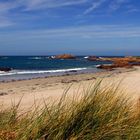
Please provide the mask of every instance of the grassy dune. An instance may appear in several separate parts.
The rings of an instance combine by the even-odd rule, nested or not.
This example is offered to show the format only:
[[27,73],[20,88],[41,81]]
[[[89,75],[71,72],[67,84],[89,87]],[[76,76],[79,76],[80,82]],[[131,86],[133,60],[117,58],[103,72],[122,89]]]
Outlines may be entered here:
[[118,87],[111,86],[106,88],[100,88],[100,81],[92,87],[86,90],[81,99],[77,101],[74,99],[68,103],[66,99],[67,91],[65,92],[63,96],[58,103],[56,103],[53,105],[48,105],[44,103],[44,107],[40,109],[39,106],[36,106],[36,110],[22,114],[18,114],[18,108],[20,104],[11,106],[11,109],[4,110],[0,112],[0,139],[3,140],[136,140],[140,139],[140,108],[139,101],[135,104],[125,96],[125,94],[120,91]]

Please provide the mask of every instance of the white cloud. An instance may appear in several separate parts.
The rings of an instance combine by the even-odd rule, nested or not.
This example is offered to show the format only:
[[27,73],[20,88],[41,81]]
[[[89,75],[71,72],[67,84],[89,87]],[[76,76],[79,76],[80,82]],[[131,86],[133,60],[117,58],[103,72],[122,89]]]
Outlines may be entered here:
[[[57,8],[60,8],[68,6],[80,5],[83,6],[80,10],[79,11],[81,13],[76,13],[79,15],[85,15],[89,14],[95,10],[96,9],[101,11],[100,5],[101,7],[103,3],[106,2],[108,3],[108,6],[106,4],[106,9],[109,7],[113,11],[118,9],[123,5],[130,1],[131,0],[13,0],[9,1],[6,1],[0,2],[0,22],[1,26],[0,27],[4,27],[4,23],[5,25],[5,27],[13,25],[17,25],[12,23],[14,22],[18,24],[18,19],[21,18],[26,21],[25,16],[31,17],[32,16],[31,13],[29,15],[28,12],[37,10],[41,10],[43,9],[45,11],[41,11],[47,13],[46,11],[48,10],[48,9],[53,11],[54,10]],[[129,9],[128,13],[129,12],[138,12],[138,9],[136,9],[132,8],[134,9]],[[85,10],[84,13],[81,12],[81,9],[83,9],[85,6]],[[42,14],[42,18],[46,18],[45,15]],[[15,13],[16,17],[14,20],[13,16]],[[77,9],[75,10],[77,11],[79,10]],[[32,20],[32,18],[29,19]],[[88,6],[89,4],[89,8]],[[75,16],[74,14],[73,16]],[[59,13],[58,14],[59,16]]]
[[118,10],[121,6],[129,2],[129,0],[114,0],[110,3],[109,8],[114,11]]
[[73,0],[15,0],[11,1],[5,2],[0,2],[0,14],[9,12],[9,11],[13,9],[22,7],[22,11],[23,9],[28,11],[29,10],[33,10],[46,9],[59,7],[68,6],[83,4],[89,1],[87,0],[75,0],[77,1]]
[[13,23],[10,19],[3,15],[0,15],[0,28],[2,28],[12,26],[14,25],[14,21]]
[[45,35],[47,32],[47,37],[60,37],[58,36],[67,37],[65,36],[70,37],[75,37],[73,36],[78,37],[85,38],[85,36],[89,38],[111,38],[118,37],[116,38],[120,37],[118,38],[123,37],[123,38],[132,37],[140,37],[140,27],[136,27],[128,25],[129,26],[124,25],[126,26],[116,25],[92,25],[90,26],[84,26],[72,28],[63,29],[53,30],[49,30],[41,33],[43,34],[41,35]]
[[0,28],[7,27],[14,25],[14,23],[8,20],[7,22],[6,20],[1,22],[0,23]]
[[91,7],[90,7],[84,11],[84,15],[91,13],[91,12],[100,7],[103,2],[105,2],[105,0],[98,0],[100,1],[96,1],[92,3]]
[[[36,10],[40,10],[44,9],[44,10],[63,7],[66,6],[70,6],[82,4],[86,3],[89,0],[75,0],[77,1],[73,0],[11,0],[13,1],[0,2],[0,19],[1,25],[4,25],[5,22],[5,26],[7,25],[14,25],[10,23],[12,23],[12,15],[14,13],[15,13],[19,16],[20,16],[20,12],[22,12],[26,11],[26,12],[34,10],[34,11]],[[7,18],[7,23],[4,21],[6,20],[2,21],[3,17]],[[14,11],[15,9],[19,9],[16,11]],[[12,9],[13,11],[12,13],[11,12]],[[15,21],[18,19],[14,19]],[[0,27],[4,27],[4,26],[0,26]],[[9,24],[8,22],[9,20]]]
[[16,8],[20,8],[18,7],[22,6],[23,3],[22,2],[21,4],[22,0],[18,1],[20,0],[12,0],[14,1],[0,2],[0,14],[11,12],[9,11],[12,10]]
[[56,0],[29,0],[31,1],[27,0],[22,0],[22,1],[24,4],[26,8],[25,10],[29,11],[32,10],[45,9],[56,8],[60,7],[69,6],[83,4],[89,1],[87,0],[58,0],[60,1]]
[[14,2],[0,2],[0,28],[2,28],[15,25],[15,24],[12,20],[10,11],[18,7],[19,6],[17,2],[16,4],[16,1],[12,1]]
[[128,10],[127,13],[131,13],[140,12],[140,9],[134,8],[132,8]]
[[2,35],[0,35],[0,38],[13,38],[17,40],[20,39],[54,39],[52,40],[59,39],[79,39],[77,38],[87,39],[100,38],[98,39],[107,38],[125,38],[140,37],[140,27],[136,26],[129,25],[125,26],[119,25],[92,25],[90,26],[85,26],[66,28],[60,29],[42,30],[25,31],[12,33],[12,34],[6,33]]

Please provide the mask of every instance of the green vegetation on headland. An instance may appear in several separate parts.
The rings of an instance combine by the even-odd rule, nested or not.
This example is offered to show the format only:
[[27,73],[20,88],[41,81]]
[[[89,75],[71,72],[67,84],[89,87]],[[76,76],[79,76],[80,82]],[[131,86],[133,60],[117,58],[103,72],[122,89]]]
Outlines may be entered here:
[[37,107],[34,111],[23,113],[25,114],[19,114],[18,111],[19,104],[14,106],[10,109],[5,110],[1,110],[0,115],[0,140],[136,140],[140,139],[140,106],[139,102],[134,104],[132,101],[127,98],[127,96],[119,90],[119,87],[109,86],[105,88],[100,87],[102,81],[98,81],[92,88],[86,89],[85,94],[84,92],[82,97],[78,100],[74,99],[68,102],[66,100],[67,92],[65,92],[63,96],[58,103],[56,103],[53,105],[48,105],[44,103],[44,107],[42,108]]

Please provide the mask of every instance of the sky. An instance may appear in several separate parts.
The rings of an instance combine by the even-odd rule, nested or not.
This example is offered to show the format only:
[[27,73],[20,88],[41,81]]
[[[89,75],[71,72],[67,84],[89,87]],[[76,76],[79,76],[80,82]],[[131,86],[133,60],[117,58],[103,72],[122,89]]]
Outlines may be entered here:
[[0,55],[49,55],[54,54],[69,53],[77,55],[140,55],[140,0],[0,0]]

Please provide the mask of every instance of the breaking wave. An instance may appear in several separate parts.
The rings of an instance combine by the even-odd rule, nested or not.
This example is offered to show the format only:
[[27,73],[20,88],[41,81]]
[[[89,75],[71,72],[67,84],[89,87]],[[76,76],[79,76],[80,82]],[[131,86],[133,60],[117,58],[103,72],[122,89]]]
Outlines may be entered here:
[[53,73],[60,73],[76,71],[86,70],[88,68],[75,68],[71,69],[66,69],[52,70],[25,70],[21,71],[15,70],[8,72],[0,72],[0,76],[16,75],[20,75],[33,74],[38,74]]

